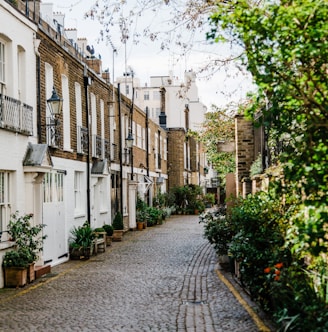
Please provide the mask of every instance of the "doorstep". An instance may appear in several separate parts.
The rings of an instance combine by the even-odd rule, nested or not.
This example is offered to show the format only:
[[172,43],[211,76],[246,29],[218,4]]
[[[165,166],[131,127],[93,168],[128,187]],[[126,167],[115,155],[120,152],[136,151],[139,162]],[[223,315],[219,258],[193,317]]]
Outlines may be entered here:
[[41,277],[51,272],[51,266],[49,265],[45,265],[41,266],[35,266],[34,271],[35,269],[35,277],[36,279]]

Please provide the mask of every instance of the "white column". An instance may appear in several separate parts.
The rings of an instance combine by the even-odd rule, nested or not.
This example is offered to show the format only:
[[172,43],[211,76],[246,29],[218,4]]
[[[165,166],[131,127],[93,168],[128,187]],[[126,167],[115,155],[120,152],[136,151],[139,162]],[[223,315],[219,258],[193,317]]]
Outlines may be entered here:
[[136,205],[137,189],[137,185],[138,183],[139,182],[130,180],[129,183],[129,211],[128,209],[129,217],[129,229],[135,229],[136,227]]

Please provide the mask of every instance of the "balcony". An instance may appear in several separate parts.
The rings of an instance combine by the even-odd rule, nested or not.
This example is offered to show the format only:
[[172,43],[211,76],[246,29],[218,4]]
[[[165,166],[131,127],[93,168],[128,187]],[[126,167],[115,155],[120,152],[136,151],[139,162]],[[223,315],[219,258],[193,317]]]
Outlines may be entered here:
[[0,94],[0,128],[1,128],[28,136],[33,136],[33,108],[30,106],[22,102],[11,97]]
[[51,117],[47,117],[46,120],[46,134],[47,142],[48,146],[50,146],[54,148],[59,148],[61,145],[61,124],[59,120],[55,118]]
[[104,140],[104,158],[107,158],[105,159],[110,160],[111,154],[111,146],[109,140],[105,139]]
[[156,155],[155,153],[155,166],[157,170],[160,170],[161,168],[161,163],[162,161],[161,154],[157,153]]
[[115,161],[119,159],[118,156],[118,148],[116,144],[112,143],[111,145],[110,158],[111,161]]
[[101,136],[95,135],[93,135],[92,146],[92,157],[97,158],[103,158],[103,148],[102,150],[103,142],[103,138],[102,140]]
[[87,154],[88,152],[88,129],[84,127],[78,126],[77,129],[77,153],[82,154]]

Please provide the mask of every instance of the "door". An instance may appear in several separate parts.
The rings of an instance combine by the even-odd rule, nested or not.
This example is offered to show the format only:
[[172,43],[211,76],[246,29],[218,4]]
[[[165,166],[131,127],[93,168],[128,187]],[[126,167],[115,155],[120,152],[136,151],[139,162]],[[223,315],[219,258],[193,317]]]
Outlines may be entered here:
[[63,192],[64,178],[63,172],[57,171],[50,171],[52,172],[46,173],[43,184],[43,221],[46,226],[43,231],[47,237],[45,240],[44,245],[43,254],[44,262],[54,265],[64,258],[66,258],[68,254],[65,232],[66,227],[65,223],[64,202]]

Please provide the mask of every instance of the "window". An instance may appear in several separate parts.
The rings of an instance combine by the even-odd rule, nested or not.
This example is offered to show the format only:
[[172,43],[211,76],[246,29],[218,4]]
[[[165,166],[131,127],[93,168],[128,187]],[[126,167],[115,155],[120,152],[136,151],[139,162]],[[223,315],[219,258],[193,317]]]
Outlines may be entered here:
[[46,203],[59,202],[63,202],[63,173],[54,172],[50,172],[45,174],[44,183],[43,181],[44,202]]
[[136,136],[137,140],[136,145],[140,148],[142,148],[142,129],[141,125],[137,124],[137,138]]
[[159,118],[160,112],[160,108],[152,108],[152,118],[156,120],[160,119]]
[[11,206],[10,201],[10,173],[5,171],[1,171],[0,174],[0,231],[6,230],[7,226],[7,224],[9,221],[11,213],[10,206]]
[[145,91],[144,94],[144,100],[149,100],[149,91]]
[[84,173],[80,171],[75,171],[74,176],[74,202],[75,214],[79,214],[84,212],[84,206],[85,206],[83,198],[83,191],[84,193],[83,186],[83,181],[84,177],[83,175]]
[[0,41],[0,83],[5,83],[5,78],[6,80],[5,73],[5,45],[4,43]]
[[106,183],[105,178],[99,178],[99,189],[100,207],[100,211],[106,211],[107,209],[108,195],[107,197]]
[[156,100],[160,100],[161,94],[160,96],[160,91],[153,91],[153,99]]
[[[63,130],[64,134],[63,141],[64,149],[68,151],[72,150],[71,149],[71,131],[70,124],[71,120],[70,115],[70,106],[69,95],[70,97],[69,88],[69,84],[68,77],[64,75],[62,75],[62,89],[63,97],[62,95],[63,101]],[[60,128],[56,128],[57,131]]]

